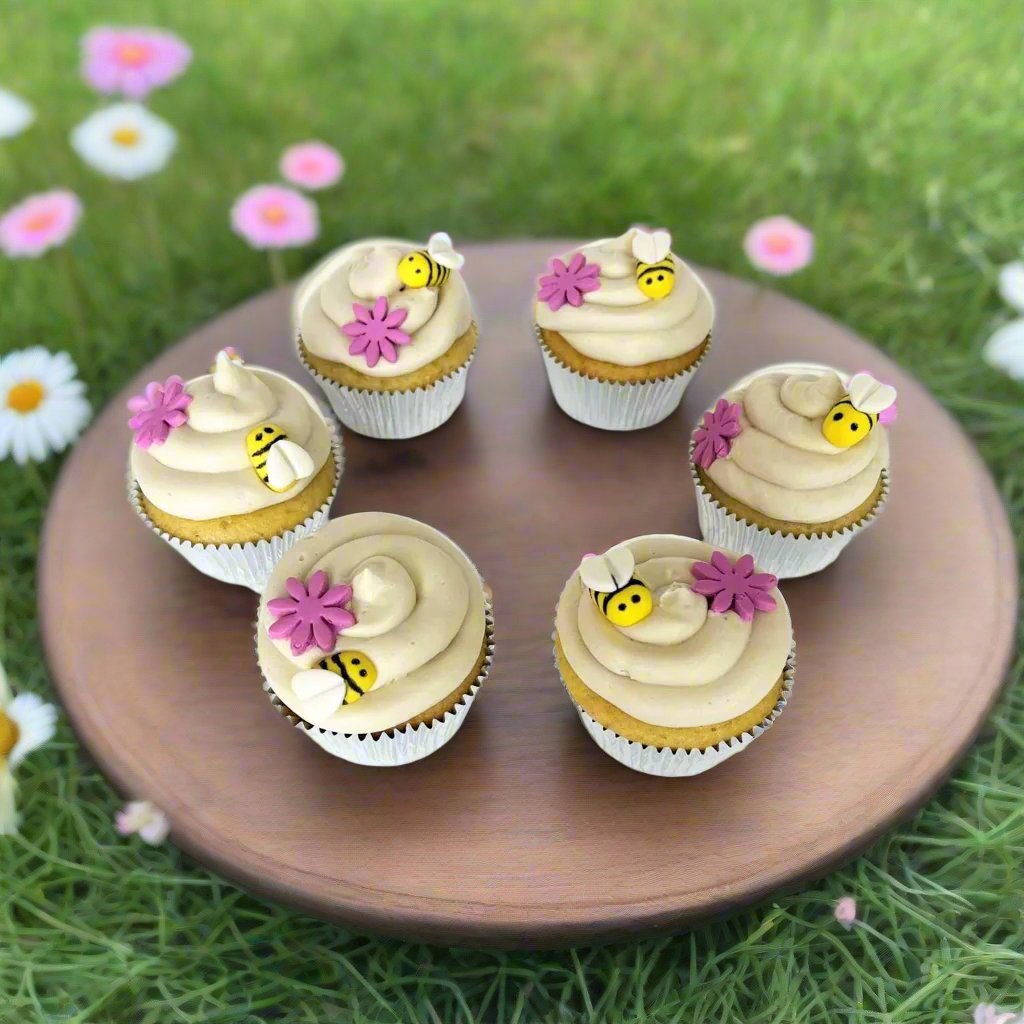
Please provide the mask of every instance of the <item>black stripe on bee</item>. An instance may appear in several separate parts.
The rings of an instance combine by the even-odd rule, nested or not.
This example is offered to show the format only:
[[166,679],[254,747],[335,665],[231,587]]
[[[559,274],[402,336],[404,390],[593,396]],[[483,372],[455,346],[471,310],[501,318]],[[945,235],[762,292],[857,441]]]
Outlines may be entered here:
[[[346,687],[355,691],[360,697],[365,695],[365,692],[355,679],[353,679],[346,666],[342,661],[339,653],[335,653],[324,659],[319,662],[319,667],[323,670],[330,671],[328,664],[329,662],[335,666],[338,674],[346,684]],[[343,702],[345,704],[351,703],[347,690]]]
[[632,576],[627,583],[611,592],[607,592],[591,591],[594,599],[602,613],[606,613],[607,608],[610,602],[618,595],[632,586],[637,585],[644,587],[647,586],[638,577]]
[[254,458],[265,455],[279,441],[287,439],[287,435],[282,432],[274,437],[265,445],[253,451],[251,457]]
[[668,256],[663,260],[653,264],[638,263],[636,271],[636,275],[637,281],[646,274],[653,271],[663,271],[674,276],[675,272],[673,260]]

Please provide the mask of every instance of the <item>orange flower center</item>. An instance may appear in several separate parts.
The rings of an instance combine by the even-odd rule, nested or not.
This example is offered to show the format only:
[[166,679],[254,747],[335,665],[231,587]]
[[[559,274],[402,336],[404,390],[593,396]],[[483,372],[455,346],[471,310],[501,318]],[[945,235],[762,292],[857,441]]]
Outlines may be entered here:
[[45,389],[39,382],[32,380],[27,380],[14,385],[8,393],[7,400],[8,407],[19,414],[28,414],[37,409],[45,397]]
[[266,206],[262,211],[264,220],[271,224],[277,224],[281,223],[287,219],[287,213],[282,205],[274,203]]
[[117,47],[116,53],[118,58],[122,63],[133,67],[137,67],[145,63],[148,58],[148,53],[146,48],[140,44],[136,43],[123,43]]
[[2,711],[0,711],[0,758],[6,758],[13,749],[19,739],[20,733],[19,729],[16,723]]
[[768,235],[765,241],[765,245],[769,252],[776,254],[781,254],[789,252],[792,247],[792,239],[788,235],[780,233]]
[[136,128],[129,126],[122,126],[113,131],[111,137],[114,142],[120,146],[129,147],[134,146],[141,139],[141,134]]
[[57,216],[55,212],[47,210],[30,215],[24,222],[24,228],[31,232],[42,232],[47,230],[55,223]]

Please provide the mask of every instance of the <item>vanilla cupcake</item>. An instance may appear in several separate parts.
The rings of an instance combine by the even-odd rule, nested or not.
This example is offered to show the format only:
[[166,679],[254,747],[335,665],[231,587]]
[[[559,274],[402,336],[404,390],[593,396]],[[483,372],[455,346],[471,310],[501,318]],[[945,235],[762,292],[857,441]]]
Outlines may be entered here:
[[317,530],[327,518],[344,467],[340,440],[309,393],[279,373],[245,364],[227,349],[219,353],[211,373],[185,383],[179,376],[148,384],[144,394],[129,400],[130,426],[135,432],[130,457],[129,500],[145,523],[201,572],[220,580],[260,591],[277,561],[295,542]]
[[647,535],[623,542],[601,555],[588,555],[566,583],[558,603],[554,641],[556,665],[585,729],[606,753],[635,770],[659,776],[697,775],[741,751],[771,726],[785,706],[793,685],[794,649],[791,616],[772,575],[756,572],[751,558],[716,549],[700,541],[673,535]]
[[256,642],[259,664],[271,702],[304,734],[334,756],[360,764],[387,766],[407,763],[425,757],[449,741],[460,728],[488,672],[493,655],[492,620],[482,580],[467,555],[442,533],[416,520],[388,513],[368,512],[341,517],[296,546],[279,562],[260,602]]
[[670,251],[670,233],[633,228],[618,238],[600,240],[550,262],[549,273],[541,278],[535,306],[535,324],[555,402],[572,418],[591,426],[612,430],[634,430],[654,425],[669,416],[678,406],[684,392],[710,344],[714,310],[709,291],[690,267]]
[[783,364],[769,367],[742,380],[705,413],[691,440],[690,457],[702,534],[709,543],[752,554],[758,568],[783,578],[807,575],[830,565],[858,532],[876,519],[887,497],[889,485],[889,447],[887,426],[895,417],[896,390],[863,372],[850,376],[817,364]]
[[293,309],[299,357],[325,393],[339,419],[352,430],[371,437],[396,439],[412,437],[434,430],[450,418],[464,398],[468,368],[475,351],[478,333],[466,284],[460,272],[465,258],[454,251],[448,234],[436,232],[425,247],[397,240],[375,239],[343,247],[318,265],[298,287]]

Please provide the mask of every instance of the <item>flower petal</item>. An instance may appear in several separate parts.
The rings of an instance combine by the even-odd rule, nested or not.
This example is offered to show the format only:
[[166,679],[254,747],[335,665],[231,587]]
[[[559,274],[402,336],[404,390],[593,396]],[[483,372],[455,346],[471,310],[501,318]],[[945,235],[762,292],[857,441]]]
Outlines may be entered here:
[[325,606],[339,606],[344,604],[351,600],[353,593],[353,588],[348,584],[338,584],[329,588],[321,597],[321,603]]
[[754,567],[754,561],[751,555],[748,553],[742,555],[735,563],[733,569],[735,573],[743,577],[748,577],[753,573]]
[[305,621],[300,621],[290,636],[290,648],[292,653],[296,655],[304,652],[312,646],[313,642],[313,636],[311,624]]
[[717,593],[710,605],[710,612],[718,614],[723,614],[729,610],[732,605],[733,599],[732,595],[726,588]]
[[750,597],[745,593],[741,592],[734,595],[732,603],[733,610],[737,613],[742,621],[747,622],[752,621],[754,614],[754,604]]
[[337,637],[337,631],[330,622],[321,617],[312,623],[312,634],[317,647],[324,651],[331,651],[335,645]]
[[724,589],[724,584],[720,580],[704,579],[691,584],[691,591],[705,597],[713,597]]
[[296,577],[289,577],[285,583],[286,591],[297,601],[304,600],[307,596],[306,588],[302,581]]
[[297,611],[298,607],[297,602],[290,597],[279,597],[267,601],[267,609],[272,615],[279,616],[291,614]]
[[268,635],[274,639],[282,639],[291,636],[300,623],[300,618],[295,614],[286,614],[270,625],[268,629]]
[[388,309],[388,304],[386,296],[379,296],[376,300],[372,312],[372,316],[374,320],[382,320],[386,317]]
[[327,574],[324,570],[318,570],[309,577],[308,584],[308,592],[311,597],[319,598],[326,592],[329,582]]

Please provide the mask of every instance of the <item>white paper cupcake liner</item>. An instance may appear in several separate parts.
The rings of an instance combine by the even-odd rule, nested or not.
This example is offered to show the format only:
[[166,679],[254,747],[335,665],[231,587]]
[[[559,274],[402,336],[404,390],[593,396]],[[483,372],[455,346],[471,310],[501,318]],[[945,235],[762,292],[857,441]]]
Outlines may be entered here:
[[377,734],[343,734],[314,726],[304,721],[287,707],[274,692],[265,678],[263,687],[273,706],[301,732],[332,756],[361,765],[379,767],[393,767],[411,763],[425,758],[447,744],[460,729],[481,687],[489,674],[494,658],[494,620],[492,606],[486,605],[486,652],[483,665],[471,688],[444,715],[429,722]]
[[469,368],[477,348],[462,365],[429,386],[413,390],[380,392],[347,387],[323,376],[308,363],[296,337],[296,348],[300,362],[320,387],[338,419],[349,429],[365,436],[380,439],[407,439],[427,433],[441,426],[455,413],[464,398]]
[[691,379],[706,357],[711,347],[710,336],[701,356],[684,371],[664,379],[629,383],[591,379],[565,365],[553,354],[544,342],[540,331],[535,325],[535,334],[539,343],[553,396],[561,409],[572,418],[589,426],[607,430],[626,431],[643,429],[661,422],[676,410]]
[[838,531],[829,533],[805,535],[787,535],[746,521],[724,507],[708,492],[702,483],[693,460],[694,445],[691,440],[689,453],[690,469],[697,496],[698,516],[702,536],[707,543],[743,554],[750,554],[759,570],[771,573],[781,579],[801,577],[820,571],[835,561],[856,534],[875,521],[887,500],[889,492],[889,473],[884,468],[881,473],[882,491],[874,507],[859,521]]
[[771,727],[785,708],[791,695],[794,684],[796,653],[794,645],[787,660],[783,675],[783,688],[778,701],[770,712],[758,725],[736,737],[722,741],[710,748],[690,750],[649,746],[623,737],[600,723],[573,701],[581,721],[591,738],[606,754],[635,771],[650,775],[665,777],[686,777],[702,774],[748,747]]
[[147,514],[143,505],[141,491],[129,468],[127,484],[129,502],[140,518],[152,531],[175,550],[201,573],[223,582],[250,588],[257,593],[261,593],[271,573],[284,554],[300,540],[314,533],[328,520],[331,507],[338,489],[344,466],[344,450],[339,432],[329,423],[332,436],[331,445],[335,466],[334,484],[326,501],[311,515],[292,529],[271,538],[240,544],[198,544],[178,538],[160,529]]

